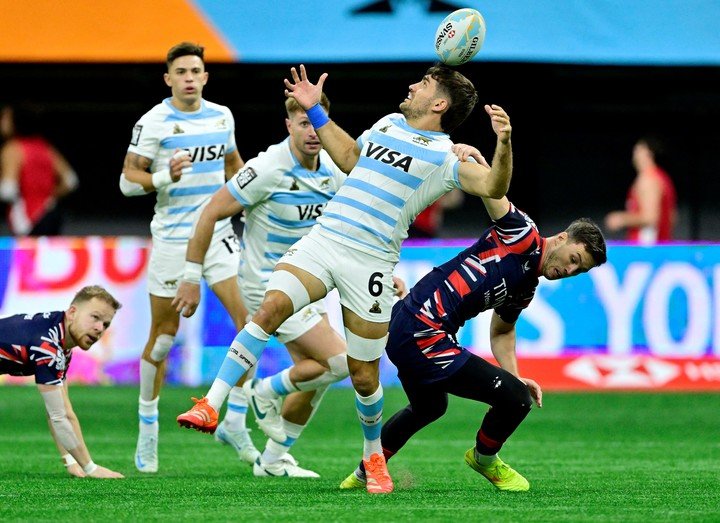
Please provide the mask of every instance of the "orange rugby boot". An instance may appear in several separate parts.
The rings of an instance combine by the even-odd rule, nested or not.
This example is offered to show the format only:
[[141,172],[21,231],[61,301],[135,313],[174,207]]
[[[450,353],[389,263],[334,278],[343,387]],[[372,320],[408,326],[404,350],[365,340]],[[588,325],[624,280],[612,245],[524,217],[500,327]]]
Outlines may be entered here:
[[190,410],[178,416],[177,421],[180,426],[193,429],[207,433],[214,433],[218,425],[218,413],[208,402],[206,397],[199,399],[192,397],[195,404]]
[[392,480],[388,472],[386,461],[383,455],[379,453],[375,453],[370,456],[369,460],[363,460],[366,473],[366,489],[368,493],[375,494],[382,494],[391,493],[394,488]]

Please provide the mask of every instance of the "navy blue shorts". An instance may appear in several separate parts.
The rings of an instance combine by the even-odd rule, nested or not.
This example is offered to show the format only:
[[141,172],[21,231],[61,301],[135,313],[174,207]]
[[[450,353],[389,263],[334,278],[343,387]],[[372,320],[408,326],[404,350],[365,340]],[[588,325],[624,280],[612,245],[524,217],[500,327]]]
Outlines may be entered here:
[[454,336],[440,329],[436,329],[421,320],[405,306],[403,301],[399,301],[393,306],[386,349],[388,357],[397,368],[399,377],[402,381],[409,380],[421,383],[430,383],[445,379],[454,374],[470,357],[471,353],[459,345]]

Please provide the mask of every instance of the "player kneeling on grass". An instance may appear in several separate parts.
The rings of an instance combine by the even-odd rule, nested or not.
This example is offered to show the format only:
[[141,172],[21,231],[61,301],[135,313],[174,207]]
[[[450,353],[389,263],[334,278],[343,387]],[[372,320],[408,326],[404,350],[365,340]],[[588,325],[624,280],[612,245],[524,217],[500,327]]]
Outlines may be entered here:
[[[530,411],[532,400],[542,407],[542,390],[534,380],[520,377],[515,352],[515,323],[520,313],[531,301],[540,276],[553,280],[581,274],[606,261],[606,246],[601,231],[588,219],[575,220],[565,231],[547,238],[541,237],[533,221],[504,198],[498,199],[482,198],[493,224],[476,243],[422,278],[404,299],[393,307],[386,350],[389,358],[398,368],[398,375],[409,400],[409,405],[391,417],[382,427],[381,441],[386,461],[396,454],[415,433],[441,417],[447,409],[449,394],[486,403],[491,406],[477,432],[475,446],[466,452],[464,461],[501,491],[527,491],[530,483],[498,457],[498,451]],[[490,327],[491,350],[500,367],[493,365],[460,346],[455,336],[465,322],[487,309],[494,309]],[[365,486],[365,472],[362,464],[339,485],[344,489]]]
[[65,377],[74,346],[86,351],[98,340],[108,328],[117,310],[121,308],[121,304],[103,288],[98,286],[87,286],[80,290],[75,296],[67,310],[30,314],[21,314],[0,319],[0,374],[27,376],[33,375],[45,403],[50,429],[68,472],[76,477],[113,478],[122,478],[123,475],[94,463],[84,442],[79,423],[70,403]]

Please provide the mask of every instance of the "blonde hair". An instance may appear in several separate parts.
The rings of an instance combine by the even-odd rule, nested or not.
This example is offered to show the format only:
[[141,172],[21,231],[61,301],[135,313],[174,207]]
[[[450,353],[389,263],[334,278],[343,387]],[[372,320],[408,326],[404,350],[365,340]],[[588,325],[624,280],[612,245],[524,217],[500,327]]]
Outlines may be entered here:
[[[305,111],[298,103],[294,98],[288,97],[285,101],[285,105],[288,117],[291,117],[293,113],[301,112],[304,113]],[[329,114],[330,106],[330,102],[327,96],[322,92],[320,104],[325,110]]]
[[77,292],[70,305],[87,302],[94,298],[101,300],[113,307],[115,311],[119,310],[122,306],[122,304],[110,294],[107,290],[100,286],[96,285],[93,285],[84,287]]

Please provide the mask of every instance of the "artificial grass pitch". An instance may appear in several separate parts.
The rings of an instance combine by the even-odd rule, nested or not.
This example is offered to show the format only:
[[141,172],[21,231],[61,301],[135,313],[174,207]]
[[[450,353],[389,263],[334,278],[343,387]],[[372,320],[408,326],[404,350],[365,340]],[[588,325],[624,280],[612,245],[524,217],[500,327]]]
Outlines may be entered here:
[[[338,484],[354,469],[361,455],[362,441],[351,389],[333,388],[326,394],[322,406],[292,451],[303,467],[319,472],[321,479],[254,478],[251,467],[239,461],[231,448],[216,443],[211,436],[178,428],[173,418],[191,406],[190,396],[201,394],[197,389],[166,388],[160,396],[160,471],[152,476],[137,472],[132,461],[137,437],[137,388],[111,387],[89,388],[71,386],[70,395],[94,461],[126,475],[124,480],[73,479],[66,474],[48,432],[42,402],[35,386],[27,387],[0,387],[0,520],[119,521],[401,521],[720,521],[720,394],[546,393],[543,410],[535,408],[501,452],[503,459],[530,480],[531,490],[526,493],[500,493],[463,463],[463,454],[472,444],[486,406],[453,397],[445,417],[416,435],[388,465],[396,486],[393,494],[372,496],[362,491],[339,491]],[[386,389],[385,419],[406,404],[402,389]],[[266,439],[249,419],[255,444],[261,451]]]

